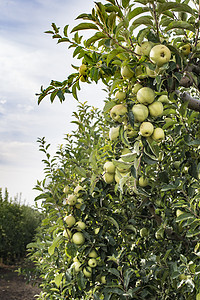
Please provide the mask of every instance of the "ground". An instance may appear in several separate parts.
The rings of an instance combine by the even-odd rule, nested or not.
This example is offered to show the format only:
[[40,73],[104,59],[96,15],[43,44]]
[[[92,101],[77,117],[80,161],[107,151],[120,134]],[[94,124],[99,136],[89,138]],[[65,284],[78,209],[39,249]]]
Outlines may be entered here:
[[34,296],[39,294],[41,290],[37,287],[27,283],[23,276],[14,271],[19,267],[15,265],[13,266],[2,264],[0,264],[0,299],[3,300],[31,300],[38,299]]

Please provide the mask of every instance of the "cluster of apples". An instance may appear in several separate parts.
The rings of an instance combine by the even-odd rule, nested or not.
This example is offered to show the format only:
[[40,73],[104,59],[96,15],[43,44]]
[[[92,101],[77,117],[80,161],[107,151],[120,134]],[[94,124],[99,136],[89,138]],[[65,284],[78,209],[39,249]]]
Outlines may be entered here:
[[[120,125],[122,124],[128,138],[131,138],[141,136],[146,138],[150,138],[157,143],[159,143],[165,139],[165,134],[163,129],[157,125],[159,124],[156,119],[162,116],[164,108],[164,103],[170,103],[167,94],[158,95],[155,90],[151,87],[143,85],[141,81],[137,82],[131,87],[131,91],[127,91],[127,83],[124,89],[118,90],[115,94],[115,99],[119,102],[110,109],[110,116],[117,124],[117,126],[110,128],[109,135],[110,140],[112,141],[116,140],[119,136]],[[141,44],[136,46],[135,51],[136,55],[141,56],[145,56],[155,65],[155,69],[152,74],[151,70],[146,67],[145,76],[149,76],[152,77],[159,72],[158,70],[171,59],[171,52],[169,48],[163,44],[155,45],[151,42],[147,41]],[[114,171],[114,166],[111,166],[111,162],[107,162],[104,166],[104,179],[108,184],[115,181],[118,182],[118,178],[116,181],[116,171]],[[137,74],[126,64],[122,64],[121,71],[121,75],[125,81],[130,83],[133,76],[137,78]],[[132,99],[133,103],[131,111],[134,116],[134,128],[128,121],[127,115],[129,109],[126,103],[127,94],[129,99]],[[148,185],[148,179],[141,176],[139,179],[139,185],[143,187]],[[134,71],[137,72],[137,67]]]

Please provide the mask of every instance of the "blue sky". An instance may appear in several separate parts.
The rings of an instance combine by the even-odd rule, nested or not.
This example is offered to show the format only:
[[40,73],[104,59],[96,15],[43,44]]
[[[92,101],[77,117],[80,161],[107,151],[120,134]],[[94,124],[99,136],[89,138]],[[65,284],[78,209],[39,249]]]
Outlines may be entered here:
[[[52,104],[45,99],[38,107],[35,93],[39,92],[41,85],[46,86],[50,83],[51,79],[62,80],[73,70],[70,64],[79,64],[72,57],[72,53],[64,43],[59,45],[43,32],[50,29],[52,21],[62,29],[66,24],[70,24],[70,29],[77,24],[76,17],[83,12],[90,12],[94,4],[92,0],[61,0],[57,1],[51,0],[0,0],[0,7],[0,89],[0,187],[7,187],[10,194],[13,198],[16,194],[22,194],[22,201],[34,205],[34,199],[38,194],[33,188],[38,180],[43,180],[42,154],[38,150],[37,138],[45,136],[51,147],[51,153],[55,152],[58,145],[62,143],[65,134],[70,132],[73,128],[70,122],[72,113],[76,108],[77,103],[70,94],[62,105],[58,102]],[[83,83],[79,98],[81,102],[87,101],[91,105],[102,108],[105,94],[102,90],[102,86],[88,85]]]

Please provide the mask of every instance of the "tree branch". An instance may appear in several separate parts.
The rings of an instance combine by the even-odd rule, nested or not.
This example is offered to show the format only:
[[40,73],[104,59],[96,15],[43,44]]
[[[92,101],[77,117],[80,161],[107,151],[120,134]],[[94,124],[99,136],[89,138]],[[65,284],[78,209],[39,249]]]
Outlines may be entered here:
[[176,90],[176,93],[181,100],[182,101],[184,102],[188,102],[188,108],[189,108],[196,111],[200,112],[200,100],[192,97],[189,93],[185,92],[181,93],[180,91]]

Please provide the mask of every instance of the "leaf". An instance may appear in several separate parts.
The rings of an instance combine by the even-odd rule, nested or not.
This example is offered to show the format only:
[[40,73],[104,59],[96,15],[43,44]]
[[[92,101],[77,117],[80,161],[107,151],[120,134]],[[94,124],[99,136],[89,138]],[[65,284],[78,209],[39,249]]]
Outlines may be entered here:
[[189,13],[193,15],[193,9],[189,6],[187,4],[174,2],[165,2],[163,3],[158,3],[158,14],[160,14],[168,10],[176,11],[185,12]]
[[185,21],[172,21],[166,28],[165,30],[168,31],[172,29],[178,28],[181,29],[185,29],[191,31],[195,33],[195,29],[194,26],[193,26],[187,22]]
[[101,32],[97,32],[96,34],[95,32],[95,35],[91,37],[87,40],[86,39],[85,46],[88,47],[95,42],[101,39],[107,38],[105,34]]
[[75,32],[76,31],[83,30],[92,29],[97,30],[99,29],[96,25],[92,23],[89,23],[85,22],[87,23],[82,23],[74,27],[71,31],[71,33]]
[[190,218],[194,218],[194,216],[190,213],[185,213],[185,212],[181,214],[176,218],[176,222],[178,222],[190,219]]
[[57,274],[54,279],[56,286],[59,288],[62,280],[63,274]]
[[63,30],[64,36],[67,37],[68,37],[68,31],[67,33],[69,25],[66,25]]
[[125,9],[129,4],[130,0],[122,0],[122,5]]
[[119,278],[120,278],[120,274],[118,270],[114,268],[110,268],[109,270],[108,268],[108,272],[118,277]]
[[123,52],[124,52],[124,50],[120,48],[116,48],[118,49],[115,49],[111,51],[110,52],[107,57],[107,65],[109,65],[110,61],[114,59],[117,55]]
[[149,11],[149,8],[147,7],[138,7],[134,9],[130,11],[130,12],[127,17],[128,17],[129,21],[133,18],[142,13]]
[[118,168],[127,170],[131,170],[130,169],[132,165],[132,164],[127,162],[116,160],[112,160],[113,164]]
[[124,278],[124,285],[125,289],[127,289],[131,278],[134,273],[135,273],[133,269],[129,268],[125,271]]
[[79,175],[82,177],[86,178],[87,177],[86,170],[84,168],[76,166],[74,171]]
[[117,222],[114,218],[110,216],[106,216],[105,219],[109,221],[111,223],[116,227],[117,231],[119,230],[119,226]]
[[148,25],[153,26],[153,21],[152,23],[153,18],[150,16],[142,16],[135,20],[134,21],[132,25]]

